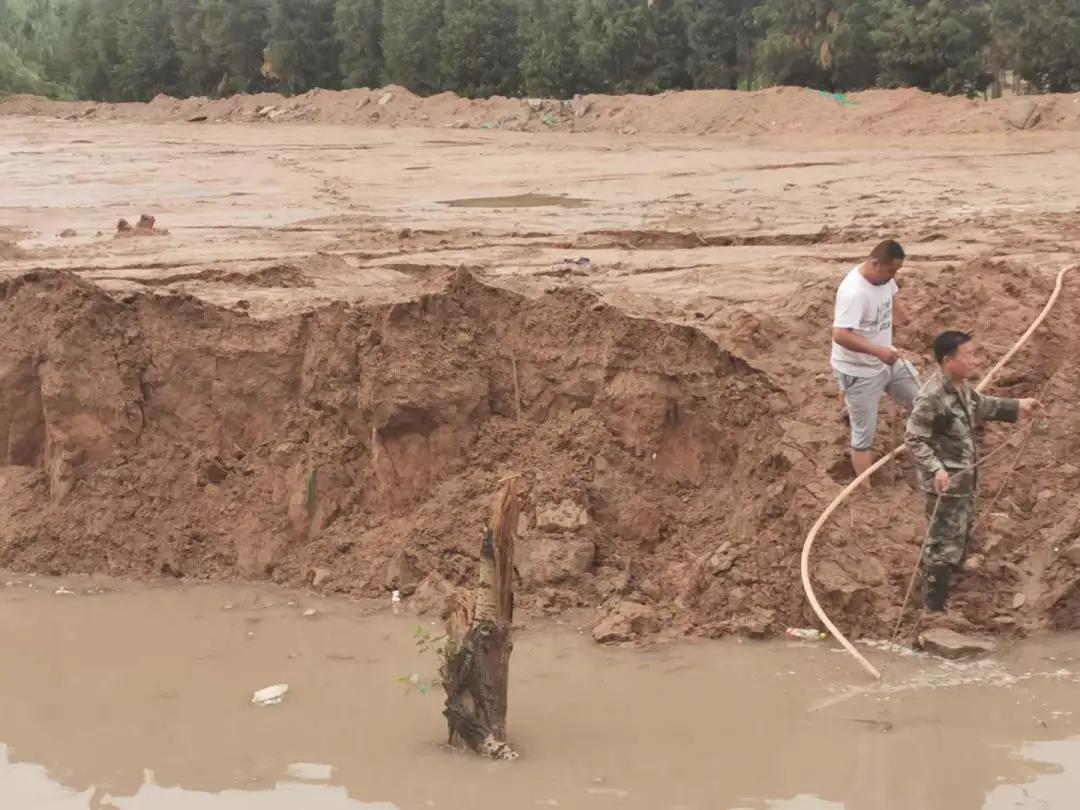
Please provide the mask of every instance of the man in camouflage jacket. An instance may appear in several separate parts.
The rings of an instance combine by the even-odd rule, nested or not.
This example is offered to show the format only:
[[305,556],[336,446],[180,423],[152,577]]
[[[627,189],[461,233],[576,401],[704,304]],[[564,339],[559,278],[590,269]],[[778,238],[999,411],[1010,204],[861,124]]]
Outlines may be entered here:
[[1028,415],[1040,407],[1038,400],[998,398],[979,394],[967,382],[975,373],[974,348],[970,334],[948,330],[936,338],[932,347],[941,369],[920,390],[907,424],[906,446],[917,467],[926,497],[926,513],[931,525],[923,564],[926,606],[933,611],[944,611],[952,571],[960,564],[967,550],[976,510],[978,452],[975,431],[977,424],[984,421],[1016,422],[1021,415]]

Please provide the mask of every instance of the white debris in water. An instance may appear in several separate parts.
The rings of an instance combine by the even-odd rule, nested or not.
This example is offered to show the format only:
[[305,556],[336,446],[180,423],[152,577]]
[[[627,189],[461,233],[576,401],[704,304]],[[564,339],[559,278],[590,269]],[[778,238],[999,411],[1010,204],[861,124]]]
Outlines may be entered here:
[[333,766],[317,763],[307,763],[299,762],[290,764],[287,768],[287,773],[289,777],[303,781],[327,781],[331,778],[333,771]]
[[[861,639],[857,643],[868,648],[902,657],[929,658],[927,654],[900,644],[892,644],[884,640],[868,639]],[[847,652],[841,648],[834,651],[843,652]]]
[[303,617],[311,617],[317,615],[317,610],[313,608],[309,608],[304,610],[302,614]]
[[289,689],[288,683],[269,686],[254,692],[251,702],[256,705],[275,705],[281,702]]
[[68,589],[62,586],[60,588],[56,589],[55,594],[58,595],[75,595],[75,592]]

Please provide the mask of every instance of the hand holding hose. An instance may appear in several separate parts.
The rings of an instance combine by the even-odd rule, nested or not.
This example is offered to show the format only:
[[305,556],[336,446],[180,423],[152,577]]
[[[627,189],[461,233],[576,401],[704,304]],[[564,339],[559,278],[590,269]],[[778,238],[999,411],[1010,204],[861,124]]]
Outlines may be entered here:
[[881,346],[875,353],[876,357],[888,366],[892,366],[902,358],[899,352],[894,346]]
[[936,473],[934,481],[934,489],[938,495],[944,495],[948,490],[951,484],[950,477],[947,471],[942,469]]
[[1022,418],[1028,418],[1034,413],[1042,408],[1042,403],[1038,400],[1033,398],[1019,399],[1019,413]]

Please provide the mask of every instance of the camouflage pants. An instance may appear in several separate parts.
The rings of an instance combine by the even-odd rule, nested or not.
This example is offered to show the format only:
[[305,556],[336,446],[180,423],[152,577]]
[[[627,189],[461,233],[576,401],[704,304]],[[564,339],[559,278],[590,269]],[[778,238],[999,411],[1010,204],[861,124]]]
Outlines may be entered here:
[[973,490],[970,494],[962,495],[951,494],[942,498],[939,507],[937,494],[926,494],[926,518],[930,521],[929,536],[923,562],[928,567],[940,564],[959,565],[965,556],[970,540],[976,513],[976,496]]

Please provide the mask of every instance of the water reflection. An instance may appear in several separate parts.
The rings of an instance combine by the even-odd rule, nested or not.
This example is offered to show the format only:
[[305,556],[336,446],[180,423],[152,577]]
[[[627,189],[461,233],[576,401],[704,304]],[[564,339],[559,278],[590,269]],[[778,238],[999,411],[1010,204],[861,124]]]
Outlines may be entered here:
[[[553,808],[575,810],[1008,810],[1030,807],[1071,808],[1080,792],[1080,717],[1074,715],[1078,682],[1077,637],[1054,636],[1028,640],[983,663],[959,666],[912,655],[892,664],[886,684],[867,686],[828,645],[721,642],[638,651],[601,649],[571,627],[530,628],[515,640],[511,727],[524,758],[510,766],[450,754],[440,746],[446,732],[437,695],[406,695],[397,679],[407,671],[433,672],[436,662],[417,656],[413,635],[417,619],[385,613],[366,617],[351,603],[248,587],[174,586],[90,594],[76,582],[63,582],[75,595],[54,595],[59,585],[38,580],[39,588],[0,588],[0,650],[0,709],[0,810],[211,810],[360,809],[450,810]],[[252,707],[252,690],[278,682],[291,684],[288,699],[273,707]]]
[[1014,810],[1018,808],[1049,808],[1053,810],[1080,807],[1080,736],[1066,740],[1035,742],[1021,746],[1019,756],[1040,768],[1043,772],[1027,784],[1002,784],[991,790],[987,796],[984,810]]
[[[113,796],[97,787],[77,792],[53,780],[44,766],[28,763],[11,762],[8,745],[0,744],[0,807],[22,810],[299,810],[398,810],[393,804],[386,802],[362,802],[349,797],[345,787],[291,780],[277,781],[271,789],[257,790],[232,789],[214,793],[186,789],[178,786],[164,787],[155,783],[153,771],[144,771],[143,783],[133,796]],[[311,763],[297,763],[289,768],[288,775],[293,779],[312,780],[328,776],[331,768]]]

